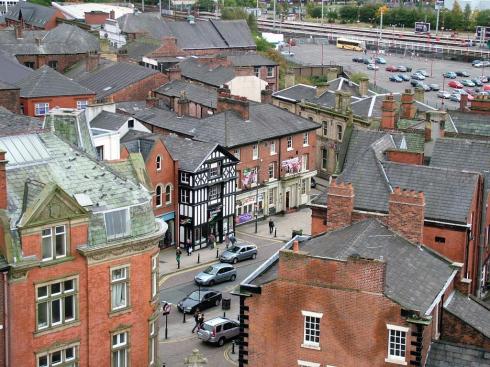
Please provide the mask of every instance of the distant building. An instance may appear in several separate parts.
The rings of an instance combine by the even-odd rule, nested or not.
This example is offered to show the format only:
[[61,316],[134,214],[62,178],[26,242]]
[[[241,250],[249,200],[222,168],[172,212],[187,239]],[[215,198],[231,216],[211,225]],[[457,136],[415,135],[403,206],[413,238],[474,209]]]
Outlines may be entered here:
[[130,14],[134,13],[134,5],[130,3],[125,4],[128,6],[122,6],[100,3],[76,3],[68,4],[64,3],[52,2],[51,4],[53,8],[61,11],[65,19],[81,21],[89,25],[99,25],[105,23],[107,18],[115,19],[119,18],[126,14]]
[[63,14],[58,10],[52,7],[48,7],[30,2],[22,1],[23,0],[16,2],[14,6],[11,6],[5,15],[7,26],[19,26],[23,28],[37,30],[49,30],[56,27],[56,18],[63,18]]

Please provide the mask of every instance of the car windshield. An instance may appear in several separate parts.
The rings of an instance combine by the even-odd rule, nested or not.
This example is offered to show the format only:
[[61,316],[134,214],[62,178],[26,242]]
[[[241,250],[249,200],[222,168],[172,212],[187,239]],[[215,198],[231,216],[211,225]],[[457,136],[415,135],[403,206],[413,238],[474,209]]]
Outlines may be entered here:
[[209,332],[213,331],[213,326],[210,325],[206,323],[204,323],[202,327],[202,329],[206,330],[207,331],[211,331]]
[[203,292],[195,291],[191,293],[188,297],[188,298],[196,301],[200,301],[200,295],[202,298]]
[[212,275],[216,274],[218,269],[212,266],[210,266],[204,270],[203,273]]
[[241,248],[237,246],[234,246],[234,247],[228,250],[229,251],[233,253],[235,253],[239,252]]

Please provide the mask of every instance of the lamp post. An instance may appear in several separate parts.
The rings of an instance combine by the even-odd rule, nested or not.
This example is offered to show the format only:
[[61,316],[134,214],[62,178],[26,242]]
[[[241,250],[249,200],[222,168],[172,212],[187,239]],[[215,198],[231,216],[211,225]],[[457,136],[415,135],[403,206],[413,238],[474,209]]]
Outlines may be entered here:
[[255,233],[258,233],[258,215],[259,207],[258,203],[259,193],[259,184],[260,164],[260,148],[259,150],[260,141],[258,141],[257,144],[257,156],[258,162],[256,168],[256,183],[255,204]]
[[321,3],[321,25],[323,25],[324,15],[324,0],[322,0]]

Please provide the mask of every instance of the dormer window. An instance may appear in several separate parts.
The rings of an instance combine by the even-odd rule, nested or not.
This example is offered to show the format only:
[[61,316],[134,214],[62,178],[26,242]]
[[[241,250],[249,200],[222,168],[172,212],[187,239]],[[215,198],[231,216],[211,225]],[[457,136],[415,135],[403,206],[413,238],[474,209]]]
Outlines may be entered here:
[[109,212],[104,213],[104,216],[106,228],[107,240],[113,240],[129,236],[130,232],[130,223],[129,208],[120,209]]
[[60,258],[65,257],[67,252],[66,235],[66,229],[65,225],[62,225],[53,227],[42,229],[42,260],[45,261],[54,260]]

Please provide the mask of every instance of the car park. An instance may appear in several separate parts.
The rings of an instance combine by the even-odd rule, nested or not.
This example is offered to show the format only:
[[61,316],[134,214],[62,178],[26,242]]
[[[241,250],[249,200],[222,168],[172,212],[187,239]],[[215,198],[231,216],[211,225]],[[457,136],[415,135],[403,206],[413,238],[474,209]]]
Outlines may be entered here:
[[469,73],[468,73],[465,71],[456,71],[456,75],[460,77],[469,77]]
[[452,72],[446,72],[442,75],[446,78],[452,79],[456,79],[457,77],[456,73]]
[[386,64],[386,60],[382,57],[376,57],[375,59],[375,63],[378,64]]
[[487,83],[489,80],[490,79],[486,76],[483,76],[479,77],[479,80],[483,83]]
[[422,69],[419,69],[414,72],[417,73],[424,76],[424,77],[428,77],[430,76],[427,71],[426,71]]
[[237,273],[236,269],[232,265],[220,263],[218,263],[209,266],[205,269],[197,274],[194,279],[197,284],[204,286],[212,286],[217,283],[220,283],[226,281],[233,281],[236,279]]
[[390,77],[389,75],[389,80],[393,82],[401,83],[403,80],[399,77],[396,75],[391,75]]
[[411,75],[411,78],[417,80],[425,80],[425,76],[422,76],[424,75],[417,73],[415,73]]
[[479,79],[477,78],[472,79],[470,80],[476,85],[474,86],[479,86],[479,87],[483,86],[483,82]]
[[202,310],[219,305],[222,299],[222,294],[218,291],[211,289],[200,289],[194,291],[178,302],[177,307],[180,312],[189,313],[194,313],[197,309]]
[[462,89],[463,87],[463,86],[460,82],[453,80],[452,80],[448,82],[448,86],[452,88],[458,89]]
[[483,68],[484,66],[483,62],[478,62],[480,63],[473,64],[473,67],[479,68]]
[[396,69],[400,72],[407,72],[408,70],[406,66],[400,65],[395,67],[398,68]]
[[490,85],[486,85],[484,86],[483,87],[483,91],[490,91]]
[[374,64],[368,64],[367,67],[368,70],[378,70],[379,68],[380,67]]
[[431,91],[431,87],[425,83],[421,82],[417,87],[417,88],[421,88],[425,91],[427,91],[425,92]]
[[471,82],[473,81],[469,79],[465,79],[461,81],[461,84],[463,84],[463,86],[472,87],[476,86],[475,85],[475,83]]
[[452,101],[456,102],[460,102],[461,98],[461,95],[457,94],[451,94],[450,98],[448,98]]
[[248,259],[255,259],[257,255],[257,247],[254,245],[243,243],[245,244],[236,244],[222,253],[219,259],[221,262],[234,263],[234,264],[240,261]]
[[473,60],[472,63],[473,67],[475,64],[479,64],[483,62],[480,60]]
[[295,55],[293,52],[289,51],[283,51],[280,53],[284,56],[289,56],[291,57]]
[[433,91],[438,91],[440,90],[440,86],[437,84],[432,83],[434,84],[429,84],[430,89]]
[[409,81],[410,79],[410,77],[408,75],[404,74],[398,74],[397,76],[400,78],[404,81]]
[[489,67],[490,65],[490,61],[484,61],[482,62],[483,66],[484,67]]
[[418,84],[421,84],[421,82],[417,80],[413,79],[410,82],[410,83],[412,87],[416,87],[420,85]]
[[363,59],[359,57],[353,57],[352,60],[354,62],[359,63],[363,61]]
[[228,340],[234,339],[239,336],[240,330],[240,326],[238,322],[222,317],[216,317],[203,323],[202,327],[197,331],[198,338],[205,342],[216,344],[219,346],[221,346]]
[[438,91],[437,96],[438,98],[449,99],[451,95],[451,93],[446,91]]
[[398,68],[397,67],[393,65],[390,65],[386,67],[385,70],[389,72],[397,72],[398,70]]
[[363,58],[362,61],[362,63],[367,65],[375,62],[370,58]]

